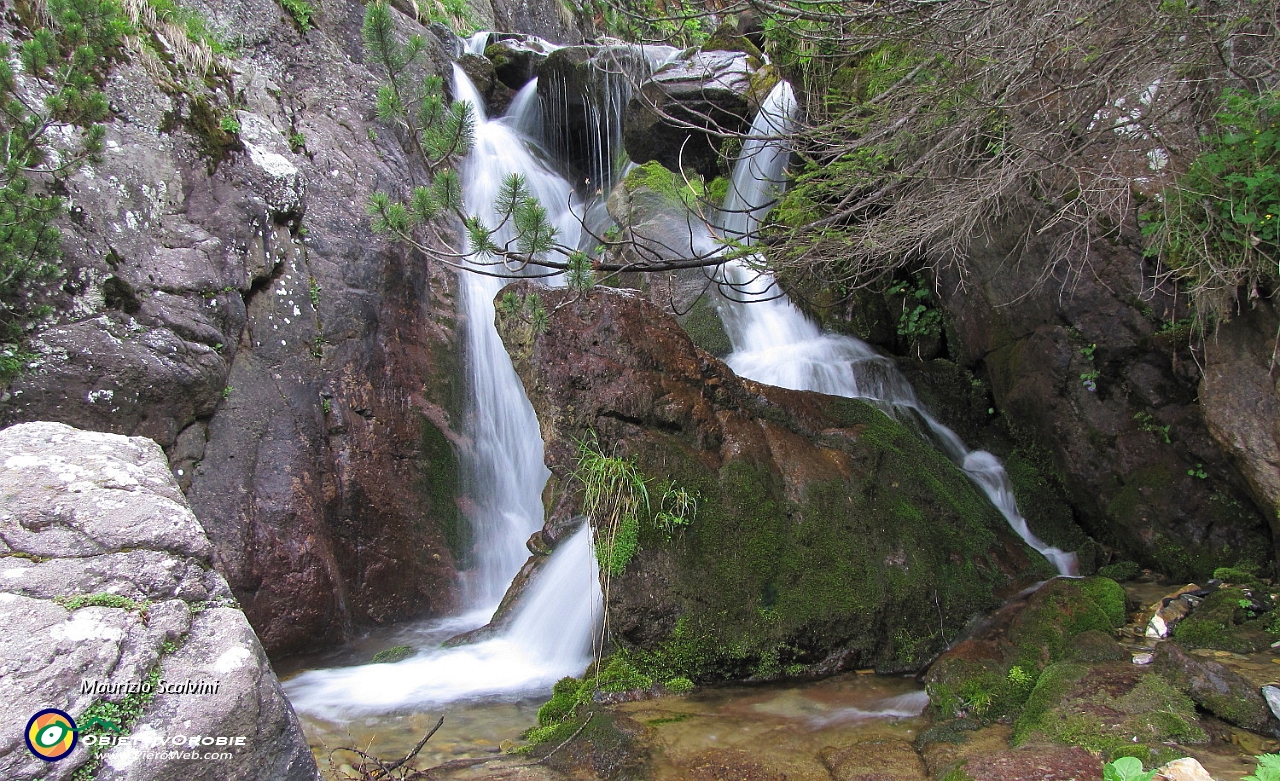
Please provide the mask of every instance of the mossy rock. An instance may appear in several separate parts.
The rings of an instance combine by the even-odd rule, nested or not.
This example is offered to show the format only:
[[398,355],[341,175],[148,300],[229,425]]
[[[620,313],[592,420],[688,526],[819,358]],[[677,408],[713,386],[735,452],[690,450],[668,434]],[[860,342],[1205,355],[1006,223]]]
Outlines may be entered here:
[[1094,630],[1107,634],[1124,625],[1126,618],[1126,597],[1122,588],[1112,580],[1100,576],[1081,579],[1060,578],[1049,582],[1032,596],[1027,606],[1010,627],[1009,638],[1016,648],[1016,660],[1022,665],[1038,669],[1047,664],[1065,659],[1072,639],[1084,632]]
[[742,52],[759,61],[764,60],[761,51],[749,38],[739,34],[735,26],[726,20],[715,31],[701,46],[702,51],[719,51]]
[[958,721],[962,723],[985,724],[1014,717],[1020,713],[1036,683],[1035,671],[989,659],[971,659],[945,656],[930,668],[927,687],[932,711],[938,718]]
[[1071,660],[1088,663],[1126,660],[1130,658],[1129,654],[1112,635],[1092,629],[1081,633],[1071,640],[1070,649],[1068,655]]
[[372,658],[372,663],[393,663],[401,661],[414,655],[415,649],[411,646],[405,645],[401,645],[381,650],[374,654]]
[[1155,670],[1180,690],[1188,694],[1197,705],[1230,723],[1258,732],[1270,732],[1276,723],[1266,701],[1255,684],[1242,675],[1216,660],[1203,658],[1187,653],[1175,642],[1163,642],[1157,648],[1152,665]]
[[1142,571],[1141,567],[1135,562],[1126,560],[1122,560],[1101,567],[1097,570],[1097,574],[1119,582],[1129,581],[1139,576]]
[[[639,453],[642,472],[666,475],[702,498],[696,520],[671,546],[642,531],[639,560],[661,568],[669,587],[679,606],[679,619],[657,646],[642,642],[633,657],[644,672],[659,680],[682,675],[696,681],[746,677],[771,678],[819,662],[840,648],[848,666],[872,666],[885,672],[917,669],[960,633],[966,621],[999,605],[994,590],[1011,581],[992,558],[992,545],[1008,527],[962,473],[910,431],[864,402],[833,398],[826,410],[840,425],[859,429],[861,446],[875,453],[877,477],[864,483],[835,480],[812,480],[798,497],[788,496],[778,475],[743,458],[713,471],[674,442]],[[1049,573],[1047,561],[1032,553],[1034,571]],[[630,629],[620,620],[614,624],[621,633],[651,631],[651,627]]]
[[1108,761],[1123,756],[1133,756],[1150,765],[1155,759],[1169,756],[1168,744],[1198,745],[1208,742],[1208,736],[1200,726],[1193,701],[1160,675],[1124,662],[1100,664],[1091,667],[1076,662],[1061,662],[1045,669],[1015,725],[1013,740],[1017,745],[1037,736],[1097,752]]
[[681,320],[682,325],[697,346],[718,357],[724,357],[732,351],[732,345],[723,324],[709,295],[703,295],[698,298],[688,313]]
[[1255,653],[1266,649],[1271,643],[1271,637],[1256,626],[1256,622],[1246,625],[1251,617],[1245,606],[1253,602],[1243,590],[1234,588],[1222,588],[1209,594],[1193,612],[1174,628],[1173,637],[1183,646],[1189,648],[1207,648],[1242,653]]

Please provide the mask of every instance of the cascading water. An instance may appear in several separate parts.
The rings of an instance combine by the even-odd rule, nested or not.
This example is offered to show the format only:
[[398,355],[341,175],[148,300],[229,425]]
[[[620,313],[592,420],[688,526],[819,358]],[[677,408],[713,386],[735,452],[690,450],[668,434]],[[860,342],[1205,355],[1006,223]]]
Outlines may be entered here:
[[[891,361],[857,338],[823,333],[778,290],[772,277],[758,261],[733,261],[725,265],[722,282],[725,293],[719,307],[733,350],[726,361],[737,374],[772,385],[862,399],[875,403],[889,414],[921,430],[974,481],[1024,541],[1047,558],[1063,576],[1076,573],[1075,555],[1043,543],[1030,531],[1015,502],[1008,476],[997,458],[983,451],[970,451],[954,432],[933,417],[918,401],[911,386]],[[724,237],[749,244],[762,219],[775,200],[790,152],[783,138],[793,129],[796,103],[791,86],[783,80],[765,98],[733,171],[731,186],[719,220]]]
[[[387,712],[481,696],[514,695],[545,690],[561,677],[578,674],[590,663],[593,633],[603,612],[590,526],[584,524],[539,568],[500,634],[476,644],[426,651],[399,663],[310,671],[288,681],[284,686],[296,708],[309,715],[335,719],[362,712]],[[463,482],[474,539],[473,568],[463,577],[467,615],[443,622],[450,630],[463,631],[485,623],[528,556],[524,541],[543,524],[541,490],[548,476],[538,422],[494,326],[494,300],[505,281],[477,273],[459,273],[460,301],[464,323],[468,397],[466,427],[470,442],[462,452]],[[463,167],[464,206],[491,226],[500,224],[493,205],[503,180],[509,173],[522,173],[530,192],[542,202],[566,245],[576,244],[579,223],[571,208],[572,187],[535,158],[527,139],[514,130],[529,120],[521,115],[490,121],[484,115],[483,102],[465,74],[455,66],[455,96],[476,106],[475,144]],[[531,83],[513,100],[513,106],[535,110]],[[506,227],[493,238],[500,245],[514,237]]]

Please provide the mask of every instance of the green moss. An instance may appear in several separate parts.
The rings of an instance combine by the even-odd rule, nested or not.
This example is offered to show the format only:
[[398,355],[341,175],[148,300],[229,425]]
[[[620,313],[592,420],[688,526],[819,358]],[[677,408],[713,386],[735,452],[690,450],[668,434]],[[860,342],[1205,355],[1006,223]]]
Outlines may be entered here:
[[564,677],[554,685],[551,699],[538,709],[538,726],[543,727],[554,726],[575,716],[579,705],[589,700],[592,689],[585,680],[581,681],[572,677]]
[[1125,684],[1126,677],[1135,673],[1125,666],[1091,669],[1072,663],[1060,663],[1045,670],[1022,715],[1015,724],[1014,743],[1020,743],[1037,734],[1059,742],[1081,746],[1110,760],[1123,756],[1132,756],[1150,764],[1164,743],[1205,743],[1209,737],[1198,724],[1194,703],[1157,674],[1145,674],[1134,684]]
[[208,171],[212,174],[233,152],[244,151],[243,143],[235,133],[229,132],[223,127],[224,112],[213,104],[207,96],[187,96],[186,114],[176,110],[164,114],[160,127],[161,132],[171,133],[180,127],[186,127],[196,142],[197,149],[208,164]]
[[763,57],[759,48],[749,39],[738,34],[734,25],[726,21],[720,25],[708,39],[701,46],[702,51],[717,51],[740,52],[745,53],[759,60]]
[[673,204],[688,207],[695,205],[705,194],[702,178],[694,174],[687,175],[687,179],[665,167],[657,161],[649,161],[634,168],[625,178],[624,183],[628,193],[635,193],[642,190],[648,190],[661,196]]
[[684,677],[675,677],[666,681],[663,685],[667,692],[674,694],[684,694],[690,692],[695,688],[695,684],[689,679]]
[[55,602],[70,611],[74,611],[86,607],[104,607],[122,609],[139,612],[145,612],[149,604],[144,601],[140,602],[120,595],[102,592],[84,595],[59,596],[54,598]]
[[1116,581],[1126,581],[1131,580],[1141,574],[1141,568],[1137,563],[1125,560],[1106,565],[1099,568],[1097,574],[1101,576],[1109,578]]
[[1112,630],[1124,624],[1126,616],[1124,591],[1113,581],[1099,577],[1082,579],[1055,579],[1041,588],[1011,626],[1009,636],[1016,649],[1018,663],[1028,668],[1037,668],[1065,659],[1071,639],[1085,631],[1095,630],[1110,634]]
[[[822,660],[834,648],[849,649],[849,663],[889,671],[914,670],[959,636],[967,620],[999,604],[993,592],[1011,581],[988,557],[1007,527],[1001,517],[952,463],[877,409],[857,400],[829,399],[825,411],[842,426],[856,430],[858,458],[874,452],[876,478],[811,480],[799,496],[789,495],[779,475],[744,458],[731,460],[713,472],[675,437],[635,444],[637,461],[647,474],[665,474],[701,497],[697,522],[665,550],[677,579],[668,586],[680,609],[680,619],[663,642],[627,651],[639,670],[659,681],[682,676],[694,681],[790,674]],[[763,407],[752,412],[782,426],[788,419]],[[819,440],[833,448],[851,448],[847,435]],[[1045,577],[1049,566],[1041,560],[1027,577]],[[652,555],[642,531],[640,558]]]
[[373,656],[371,661],[374,663],[393,663],[401,661],[408,658],[414,654],[415,650],[412,646],[400,645],[378,651]]
[[1110,622],[1111,628],[1118,628],[1123,626],[1127,619],[1127,612],[1126,608],[1127,598],[1123,588],[1113,580],[1105,577],[1091,577],[1076,581],[1085,597],[1091,600],[1102,609]]
[[709,296],[703,295],[698,298],[682,321],[682,326],[697,346],[718,357],[722,357],[731,352],[732,346],[723,324]]
[[940,781],[976,781],[964,771],[964,761],[948,769],[940,778]]
[[421,431],[419,443],[420,461],[420,490],[427,496],[429,517],[438,524],[456,567],[465,569],[469,563],[472,539],[470,526],[460,510],[455,498],[461,493],[459,460],[451,444],[440,429],[431,421],[424,416],[421,420]]
[[1045,730],[1047,726],[1047,718],[1050,710],[1088,670],[1085,666],[1074,663],[1058,663],[1044,669],[1027,701],[1021,714],[1015,723],[1011,741],[1016,745],[1023,743],[1033,732]]
[[1251,622],[1252,617],[1246,606],[1252,602],[1243,590],[1233,588],[1222,588],[1208,595],[1194,611],[1174,628],[1173,637],[1182,645],[1189,648],[1208,648],[1239,653],[1254,653],[1265,649],[1270,643],[1270,637]]
[[643,674],[627,659],[621,655],[614,655],[603,665],[595,682],[596,687],[601,691],[610,693],[649,689],[653,684],[653,679]]

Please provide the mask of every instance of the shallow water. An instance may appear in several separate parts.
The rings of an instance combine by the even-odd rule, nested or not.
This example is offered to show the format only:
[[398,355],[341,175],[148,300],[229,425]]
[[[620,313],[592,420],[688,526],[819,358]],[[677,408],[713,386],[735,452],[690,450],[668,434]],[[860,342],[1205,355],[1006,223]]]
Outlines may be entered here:
[[[753,761],[782,770],[797,781],[808,778],[830,780],[818,756],[825,745],[845,745],[859,740],[888,738],[911,741],[924,724],[919,715],[926,701],[921,687],[911,679],[849,674],[797,684],[728,685],[701,689],[684,697],[666,697],[614,706],[617,710],[654,729],[653,781],[683,778],[689,761],[710,752],[749,751]],[[334,721],[299,713],[302,725],[322,771],[352,761],[352,755],[332,750],[354,745],[384,759],[399,759],[444,715],[445,724],[418,756],[415,767],[426,768],[457,759],[492,757],[500,753],[504,741],[519,743],[519,734],[536,723],[537,710],[549,695],[499,701],[464,701],[397,715],[372,715]]]

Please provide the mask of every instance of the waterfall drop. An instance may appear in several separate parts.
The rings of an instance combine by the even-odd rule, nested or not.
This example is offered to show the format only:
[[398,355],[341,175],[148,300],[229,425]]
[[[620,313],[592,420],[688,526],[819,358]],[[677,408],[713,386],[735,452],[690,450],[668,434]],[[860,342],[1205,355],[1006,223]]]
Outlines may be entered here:
[[[797,390],[810,390],[869,401],[929,438],[979,487],[1015,531],[1028,545],[1046,557],[1062,576],[1075,574],[1076,555],[1045,544],[1032,533],[1016,505],[1007,474],[997,458],[984,451],[970,451],[952,430],[933,417],[920,402],[892,359],[882,356],[864,342],[853,337],[821,332],[780,290],[760,259],[726,263],[722,278],[725,294],[718,306],[734,351],[725,360],[738,375],[769,384]],[[725,238],[750,244],[762,219],[772,207],[783,184],[789,149],[783,139],[793,128],[796,103],[791,86],[782,80],[765,99],[743,146],[718,224]]]
[[[537,568],[505,623],[489,639],[458,647],[424,650],[403,662],[309,671],[285,682],[285,689],[298,711],[334,720],[360,713],[392,712],[476,697],[519,696],[547,690],[561,677],[580,674],[591,661],[593,635],[602,618],[603,606],[590,524],[584,524]],[[462,270],[459,279],[467,394],[464,426],[468,444],[461,449],[463,487],[473,539],[471,568],[463,574],[464,614],[436,624],[455,635],[486,623],[529,556],[524,541],[543,525],[542,489],[550,473],[546,467],[538,421],[496,329],[494,299],[507,280]],[[514,117],[487,119],[480,96],[461,68],[454,67],[454,93],[458,100],[473,102],[477,116],[473,149],[461,167],[465,209],[491,225],[502,223],[493,205],[504,178],[514,172],[524,176],[529,191],[541,201],[564,244],[577,244],[580,206],[569,183],[549,169],[534,152],[532,140],[518,131],[537,107],[530,98],[537,85],[526,87],[513,103]],[[514,238],[514,228],[505,226],[493,238],[498,245]]]

